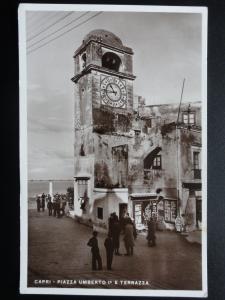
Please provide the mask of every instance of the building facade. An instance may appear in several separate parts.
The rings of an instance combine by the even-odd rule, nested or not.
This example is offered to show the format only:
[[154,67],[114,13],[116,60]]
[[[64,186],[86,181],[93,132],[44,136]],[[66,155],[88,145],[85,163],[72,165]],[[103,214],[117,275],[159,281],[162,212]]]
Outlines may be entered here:
[[169,228],[173,229],[177,216],[184,215],[186,222],[186,230],[193,230],[201,227],[201,108],[199,103],[180,105],[162,105],[146,106],[143,98],[134,96],[133,85],[135,78],[133,71],[133,52],[131,48],[124,46],[121,40],[111,32],[100,30],[94,30],[85,37],[81,45],[74,53],[75,75],[72,79],[75,84],[75,112],[74,167],[75,172],[74,183],[74,214],[78,220],[94,226],[100,230],[107,231],[109,213],[116,212],[120,218],[127,212],[134,218],[137,228],[141,230],[145,228],[148,218],[152,215],[157,217],[158,228]]

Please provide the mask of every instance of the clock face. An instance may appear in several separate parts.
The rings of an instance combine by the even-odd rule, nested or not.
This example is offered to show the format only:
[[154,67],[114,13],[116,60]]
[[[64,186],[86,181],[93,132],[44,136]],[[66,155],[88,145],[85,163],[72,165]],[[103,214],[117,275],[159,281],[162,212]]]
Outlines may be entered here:
[[101,82],[101,92],[100,90],[102,102],[104,105],[108,105],[114,107],[121,108],[125,108],[126,106],[127,94],[126,87],[125,83],[116,77],[113,77],[109,76],[104,78]]

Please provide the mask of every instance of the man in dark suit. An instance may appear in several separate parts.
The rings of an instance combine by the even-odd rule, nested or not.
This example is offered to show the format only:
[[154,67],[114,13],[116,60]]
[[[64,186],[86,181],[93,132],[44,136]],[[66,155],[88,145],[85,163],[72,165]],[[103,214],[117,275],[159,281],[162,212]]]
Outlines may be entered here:
[[108,270],[112,270],[111,266],[112,264],[114,248],[113,240],[110,234],[108,234],[107,238],[105,240],[104,245],[106,249],[107,264],[107,268]]
[[45,209],[45,194],[43,193],[41,197],[42,201],[41,200],[42,211],[46,210]]
[[98,264],[98,270],[102,270],[102,260],[99,251],[97,236],[97,231],[93,231],[93,237],[88,241],[87,245],[91,247],[92,257],[92,270],[97,270],[96,265],[96,261]]

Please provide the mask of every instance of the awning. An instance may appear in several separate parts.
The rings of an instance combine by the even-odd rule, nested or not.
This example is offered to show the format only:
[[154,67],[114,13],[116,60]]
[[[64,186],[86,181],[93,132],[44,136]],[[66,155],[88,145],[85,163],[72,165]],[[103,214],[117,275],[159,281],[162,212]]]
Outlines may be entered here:
[[89,180],[90,178],[91,177],[83,176],[75,176],[74,179],[75,177],[75,181],[82,180]]
[[132,200],[158,200],[158,195],[155,193],[134,193],[130,194],[131,201]]
[[202,188],[202,184],[197,182],[183,182],[182,185],[183,188],[191,189],[192,190],[201,191]]

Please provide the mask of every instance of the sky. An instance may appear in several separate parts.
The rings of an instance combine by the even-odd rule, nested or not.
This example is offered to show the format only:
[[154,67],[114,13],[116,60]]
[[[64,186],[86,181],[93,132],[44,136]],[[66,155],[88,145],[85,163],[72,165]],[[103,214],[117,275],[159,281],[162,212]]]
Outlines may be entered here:
[[[74,84],[71,80],[74,74],[74,68],[73,55],[76,49],[80,46],[85,35],[95,29],[102,29],[110,31],[117,35],[122,41],[124,45],[132,48],[134,52],[133,59],[133,71],[136,78],[134,82],[134,94],[144,97],[147,105],[174,103],[179,103],[183,79],[186,78],[183,96],[183,102],[201,101],[201,74],[202,70],[201,61],[202,55],[201,32],[201,14],[187,13],[103,12],[99,14],[93,11],[86,14],[77,11],[68,15],[68,11],[28,11],[26,15],[27,61],[27,104],[28,136],[28,179],[72,179],[74,170],[73,163],[73,151],[74,139],[73,128],[74,106]],[[73,30],[69,29],[83,23]],[[61,34],[63,36],[55,38]]]

